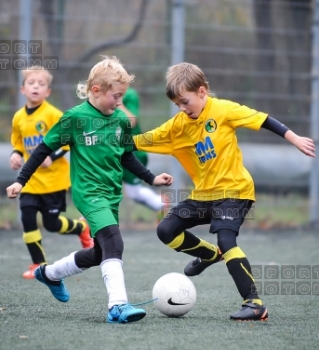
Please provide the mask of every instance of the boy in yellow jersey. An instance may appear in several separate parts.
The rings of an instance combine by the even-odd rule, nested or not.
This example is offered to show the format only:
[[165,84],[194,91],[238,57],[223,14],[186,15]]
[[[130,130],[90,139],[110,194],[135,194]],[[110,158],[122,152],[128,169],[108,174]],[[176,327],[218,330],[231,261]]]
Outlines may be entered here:
[[[297,135],[275,119],[263,113],[231,101],[219,99],[210,96],[209,84],[202,70],[195,65],[188,63],[180,63],[169,68],[167,72],[166,96],[179,107],[180,112],[161,126],[144,134],[133,137],[138,150],[171,155],[177,158],[193,181],[195,187],[188,199],[178,203],[158,225],[157,234],[160,240],[169,247],[197,258],[185,266],[184,273],[188,276],[198,275],[211,265],[223,259],[243,300],[242,308],[229,317],[234,320],[268,320],[268,312],[258,295],[249,262],[245,254],[237,244],[236,239],[246,215],[255,200],[254,185],[252,178],[243,165],[242,154],[238,146],[235,129],[242,127],[258,130],[263,127],[283,137],[297,147],[301,152],[311,157],[315,157],[315,148],[313,140]],[[192,234],[188,229],[202,224],[210,224],[210,233],[217,233],[218,247]]]
[[[73,234],[78,236],[84,248],[93,247],[93,240],[90,236],[90,230],[84,219],[73,220],[60,215],[60,212],[66,211],[66,192],[70,186],[69,164],[64,156],[69,147],[63,147],[48,156],[22,191],[20,199],[21,218],[24,232],[23,239],[26,244],[32,260],[28,270],[22,274],[25,279],[34,279],[34,271],[40,264],[45,264],[46,260],[42,243],[42,236],[37,224],[37,212],[41,212],[44,228],[51,232],[58,232],[62,234]],[[26,105],[14,114],[12,125],[11,141],[13,149],[10,159],[10,165],[13,170],[19,169],[22,165],[22,160],[27,161],[34,149],[41,143],[44,136],[53,125],[59,121],[63,113],[45,100],[51,93],[50,86],[53,78],[49,71],[39,66],[34,66],[22,71],[23,81],[21,92],[26,98]]]

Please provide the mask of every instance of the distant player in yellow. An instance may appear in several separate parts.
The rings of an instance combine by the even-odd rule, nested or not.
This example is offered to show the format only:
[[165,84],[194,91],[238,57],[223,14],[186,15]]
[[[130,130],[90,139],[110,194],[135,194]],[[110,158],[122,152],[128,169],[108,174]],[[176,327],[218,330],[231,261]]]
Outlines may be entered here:
[[[47,157],[31,179],[23,189],[20,198],[21,218],[24,232],[23,239],[26,244],[33,262],[22,276],[27,279],[34,278],[34,271],[40,264],[45,264],[46,260],[42,243],[42,236],[37,224],[37,212],[41,212],[44,228],[51,232],[57,232],[61,234],[77,234],[83,247],[93,247],[93,240],[90,236],[90,230],[84,219],[77,220],[69,219],[59,214],[66,210],[66,193],[70,186],[69,164],[64,155],[68,152],[68,147],[64,147],[55,151]],[[49,71],[39,66],[34,66],[22,71],[23,81],[21,92],[26,98],[26,105],[14,114],[12,125],[11,141],[13,149],[10,159],[10,165],[13,170],[19,169],[22,165],[22,159],[26,162],[35,148],[41,143],[44,136],[53,125],[59,121],[63,113],[45,100],[51,93],[50,86],[53,78]]]
[[[270,130],[289,141],[305,154],[311,157],[315,157],[315,146],[313,140],[297,135],[275,119],[263,113],[231,101],[219,99],[211,96],[209,84],[202,70],[194,64],[182,63],[169,67],[167,74],[166,94],[181,110],[171,119],[156,129],[134,137],[136,148],[145,151],[172,155],[177,158],[191,178],[195,187],[188,199],[178,203],[158,225],[157,234],[160,240],[169,247],[197,258],[185,266],[184,273],[188,276],[198,275],[211,265],[223,259],[243,300],[242,308],[229,317],[234,320],[268,320],[268,312],[258,295],[248,258],[236,242],[238,233],[247,213],[255,200],[253,179],[243,165],[243,158],[237,142],[236,129],[243,127],[258,131],[261,127]],[[210,233],[217,233],[218,247],[192,234],[187,229],[204,224],[210,224]]]

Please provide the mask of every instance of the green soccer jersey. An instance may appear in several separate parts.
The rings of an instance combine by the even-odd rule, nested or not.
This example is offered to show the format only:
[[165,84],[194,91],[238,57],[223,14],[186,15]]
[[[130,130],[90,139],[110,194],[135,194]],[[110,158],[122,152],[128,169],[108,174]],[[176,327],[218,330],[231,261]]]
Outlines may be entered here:
[[[140,104],[139,97],[137,91],[130,87],[129,87],[126,92],[123,98],[123,105],[134,115],[138,118],[139,116],[139,112]],[[141,129],[138,120],[136,124],[132,129],[132,133],[133,135],[137,135],[142,134]]]
[[95,210],[100,210],[101,206],[109,208],[116,211],[122,196],[122,179],[123,171],[121,163],[121,156],[126,151],[132,151],[133,148],[130,137],[131,133],[130,123],[125,113],[119,110],[115,110],[114,114],[105,116],[87,101],[65,112],[60,121],[52,127],[43,140],[46,145],[52,149],[57,149],[64,145],[70,145],[70,152],[72,195],[74,203],[80,212],[85,216]]
[[[129,87],[126,92],[123,98],[123,105],[134,115],[138,118],[139,116],[139,111],[140,103],[139,96],[136,90],[130,87]],[[127,169],[124,169],[123,176],[123,182],[132,185],[137,185],[143,182],[140,179]],[[148,157],[146,152],[142,151],[135,151],[134,154],[145,167],[148,162]],[[131,130],[132,135],[137,135],[142,134],[140,125],[138,119],[136,124]]]

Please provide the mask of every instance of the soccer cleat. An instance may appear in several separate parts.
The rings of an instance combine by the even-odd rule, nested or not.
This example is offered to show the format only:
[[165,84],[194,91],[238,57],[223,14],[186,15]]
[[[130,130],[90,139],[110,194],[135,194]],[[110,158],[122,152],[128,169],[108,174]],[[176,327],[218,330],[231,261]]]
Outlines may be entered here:
[[187,276],[195,276],[201,274],[205,269],[213,264],[223,260],[223,256],[220,250],[219,251],[217,258],[213,260],[207,261],[201,260],[201,258],[197,257],[197,258],[189,262],[184,269],[184,274]]
[[230,319],[240,321],[267,321],[268,319],[268,313],[267,308],[263,305],[259,305],[254,303],[250,301],[248,301],[242,305],[242,309],[230,315]]
[[80,217],[79,220],[80,221],[83,223],[84,229],[80,235],[79,234],[79,238],[81,242],[83,248],[92,248],[94,245],[94,241],[90,235],[90,228],[84,217]]
[[58,300],[62,302],[66,302],[68,301],[70,297],[69,293],[64,284],[63,279],[60,281],[49,283],[47,277],[45,280],[44,275],[45,265],[41,265],[35,270],[34,274],[36,279],[40,282],[46,285],[50,290],[53,296]]
[[39,264],[31,264],[33,265],[29,265],[29,269],[23,273],[22,277],[26,279],[33,279],[35,278],[34,273],[35,269],[41,265]]
[[126,304],[118,305],[114,305],[108,312],[106,321],[109,323],[126,323],[138,321],[145,317],[146,313],[144,309],[139,309],[132,306],[132,305],[128,303]]

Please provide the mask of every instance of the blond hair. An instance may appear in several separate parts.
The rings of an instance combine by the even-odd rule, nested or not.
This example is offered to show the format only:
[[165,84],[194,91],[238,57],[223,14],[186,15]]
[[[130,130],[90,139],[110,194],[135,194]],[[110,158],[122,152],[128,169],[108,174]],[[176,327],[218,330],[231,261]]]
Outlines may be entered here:
[[206,88],[208,94],[211,94],[209,84],[203,72],[197,65],[189,63],[184,62],[172,66],[168,68],[166,75],[166,96],[172,100],[180,96],[183,91],[193,92],[197,92],[200,87],[202,86]]
[[25,82],[25,81],[29,76],[30,75],[35,72],[43,72],[47,81],[49,87],[50,87],[53,79],[53,75],[46,69],[42,66],[38,65],[33,65],[24,70],[21,71],[23,79],[22,84],[23,86]]
[[88,77],[88,81],[78,83],[76,93],[80,99],[84,99],[90,96],[90,92],[93,85],[99,85],[102,91],[105,92],[112,88],[112,85],[115,83],[127,84],[128,86],[134,79],[134,75],[129,75],[120,62],[115,56],[111,57],[105,56],[100,56],[104,59],[96,64],[91,70]]

